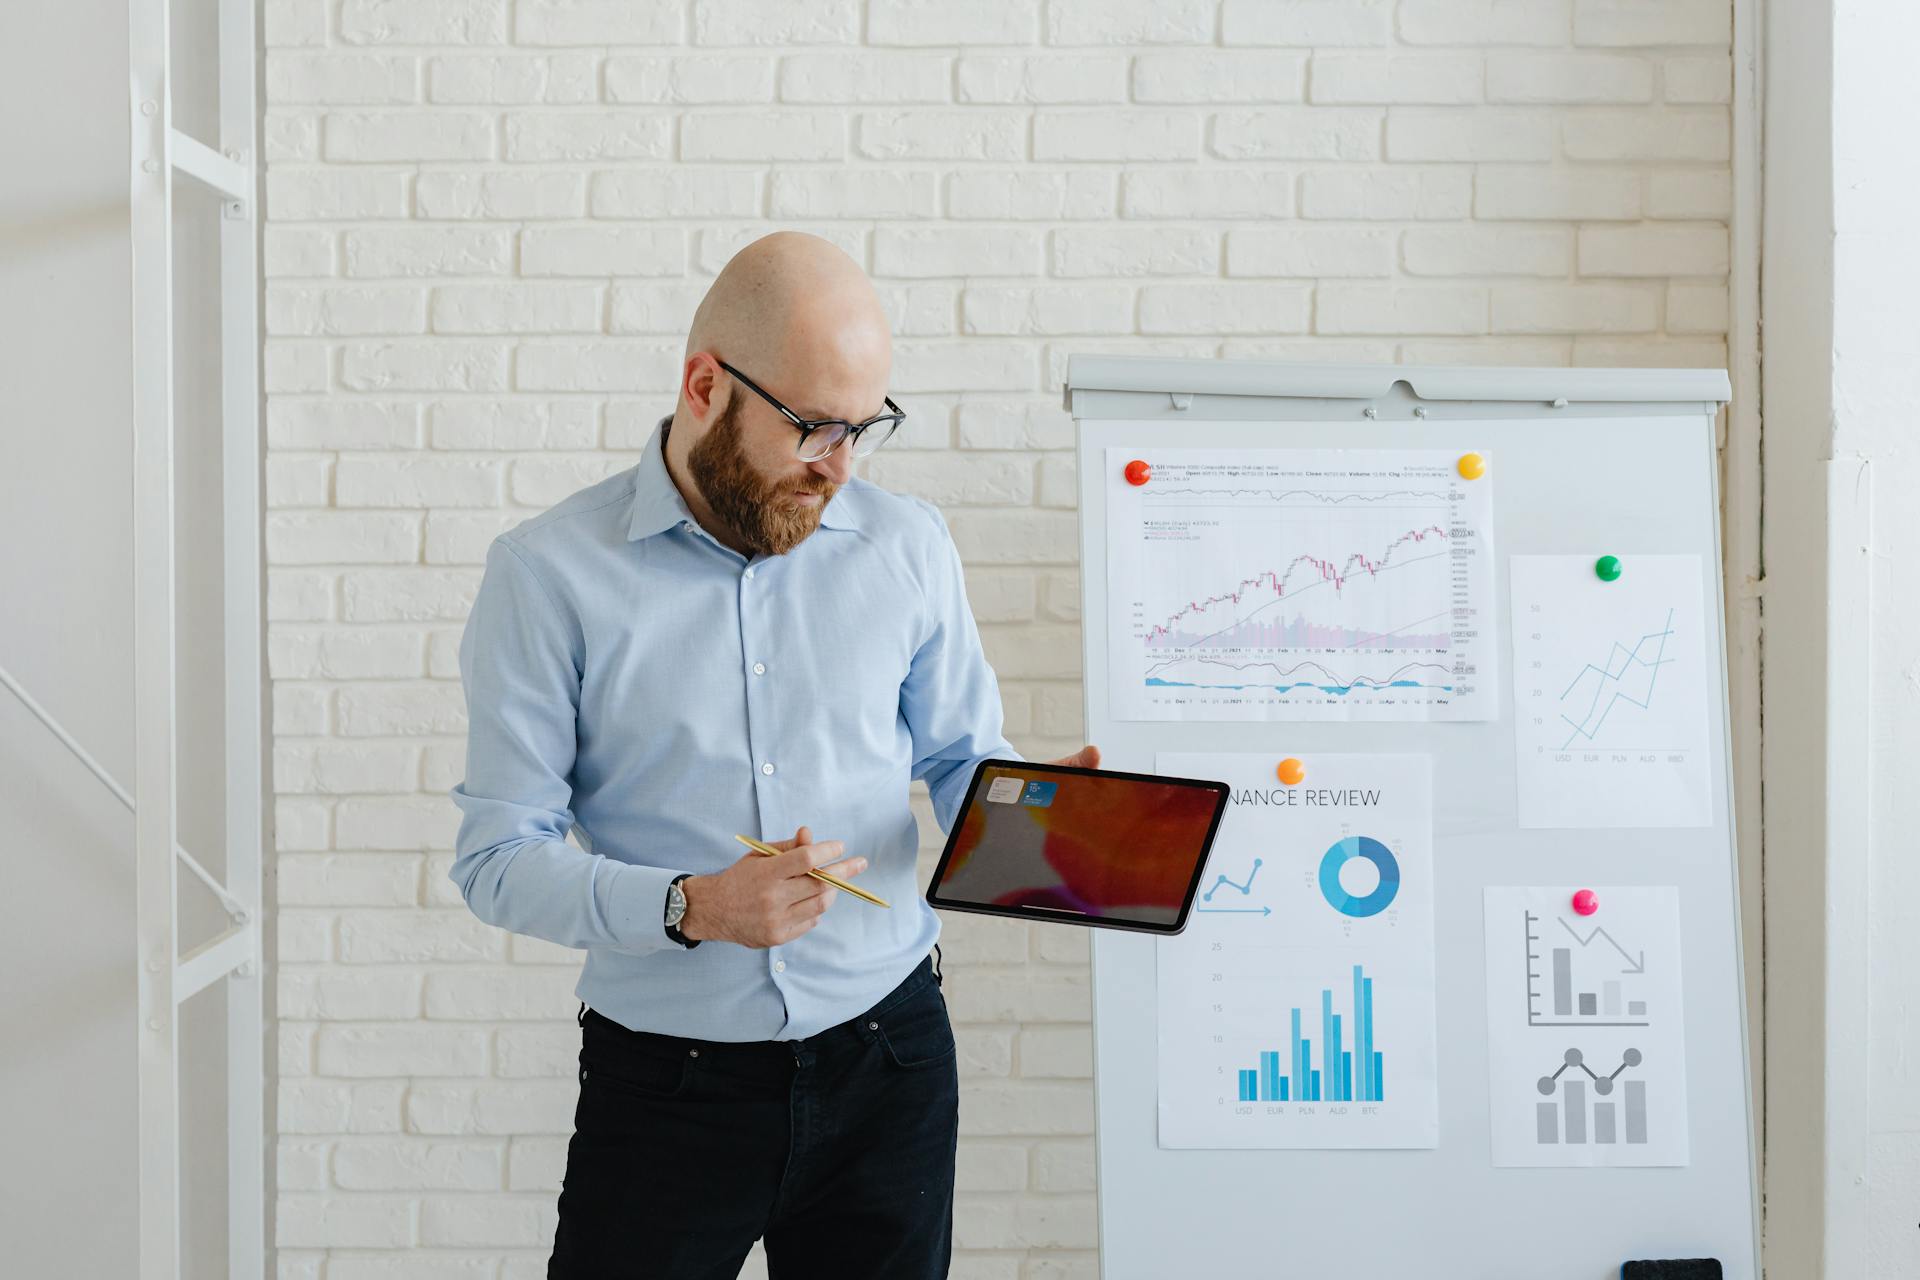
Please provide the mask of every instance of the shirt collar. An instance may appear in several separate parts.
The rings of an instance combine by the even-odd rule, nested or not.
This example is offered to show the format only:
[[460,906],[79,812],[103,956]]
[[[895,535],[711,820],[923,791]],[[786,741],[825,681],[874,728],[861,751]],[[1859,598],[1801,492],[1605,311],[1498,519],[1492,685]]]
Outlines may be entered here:
[[[683,521],[694,521],[694,516],[677,488],[665,463],[664,446],[671,414],[660,420],[644,448],[636,472],[628,535],[629,542],[660,533]],[[847,501],[848,489],[843,486],[821,513],[821,526],[852,530],[860,527]]]

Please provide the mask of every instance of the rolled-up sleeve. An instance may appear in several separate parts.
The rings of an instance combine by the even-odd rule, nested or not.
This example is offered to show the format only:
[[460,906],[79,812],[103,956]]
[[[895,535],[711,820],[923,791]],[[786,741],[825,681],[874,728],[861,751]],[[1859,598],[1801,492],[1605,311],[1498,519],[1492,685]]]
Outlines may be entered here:
[[925,569],[927,628],[901,689],[901,709],[913,740],[912,778],[927,780],[937,822],[943,832],[950,830],[961,801],[979,762],[988,758],[1023,760],[1003,735],[1003,710],[995,674],[985,657],[966,594],[961,561],[943,516],[934,505],[913,497],[936,527]]
[[550,593],[518,550],[504,537],[491,544],[479,590],[462,637],[459,654],[468,718],[467,776],[450,793],[462,814],[450,876],[477,917],[491,924],[574,948],[605,948],[639,954],[678,946],[664,932],[663,906],[675,869],[629,864],[581,849],[565,840],[574,823],[570,777],[575,760],[584,639],[578,614]]

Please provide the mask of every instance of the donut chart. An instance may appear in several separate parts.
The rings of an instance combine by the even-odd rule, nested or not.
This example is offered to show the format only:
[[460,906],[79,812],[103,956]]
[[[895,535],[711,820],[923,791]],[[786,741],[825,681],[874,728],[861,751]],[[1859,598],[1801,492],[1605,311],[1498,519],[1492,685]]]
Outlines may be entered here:
[[[1319,886],[1328,903],[1344,915],[1360,918],[1370,917],[1386,909],[1397,896],[1400,883],[1400,868],[1391,851],[1379,841],[1367,836],[1348,836],[1334,843],[1324,854],[1319,871]],[[1341,884],[1340,875],[1345,864],[1355,858],[1365,859],[1375,865],[1379,878],[1374,889],[1362,898],[1352,895]]]

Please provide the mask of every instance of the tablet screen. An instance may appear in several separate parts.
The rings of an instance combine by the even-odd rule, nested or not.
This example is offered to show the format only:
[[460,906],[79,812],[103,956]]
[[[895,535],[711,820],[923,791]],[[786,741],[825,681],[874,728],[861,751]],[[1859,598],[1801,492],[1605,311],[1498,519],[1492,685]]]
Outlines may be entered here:
[[935,906],[1175,932],[1182,925],[1228,794],[1222,783],[1004,761],[982,763],[927,894]]

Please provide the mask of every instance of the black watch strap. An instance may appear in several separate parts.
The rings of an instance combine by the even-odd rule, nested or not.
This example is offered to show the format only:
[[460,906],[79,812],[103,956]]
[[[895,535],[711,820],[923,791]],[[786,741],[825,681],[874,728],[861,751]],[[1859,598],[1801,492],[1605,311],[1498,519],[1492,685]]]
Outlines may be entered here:
[[[699,940],[694,940],[687,937],[677,925],[664,925],[664,931],[670,939],[684,948],[690,949],[699,945]],[[672,880],[669,887],[677,886],[691,877],[693,873],[682,873]],[[663,902],[663,914],[666,908]]]

